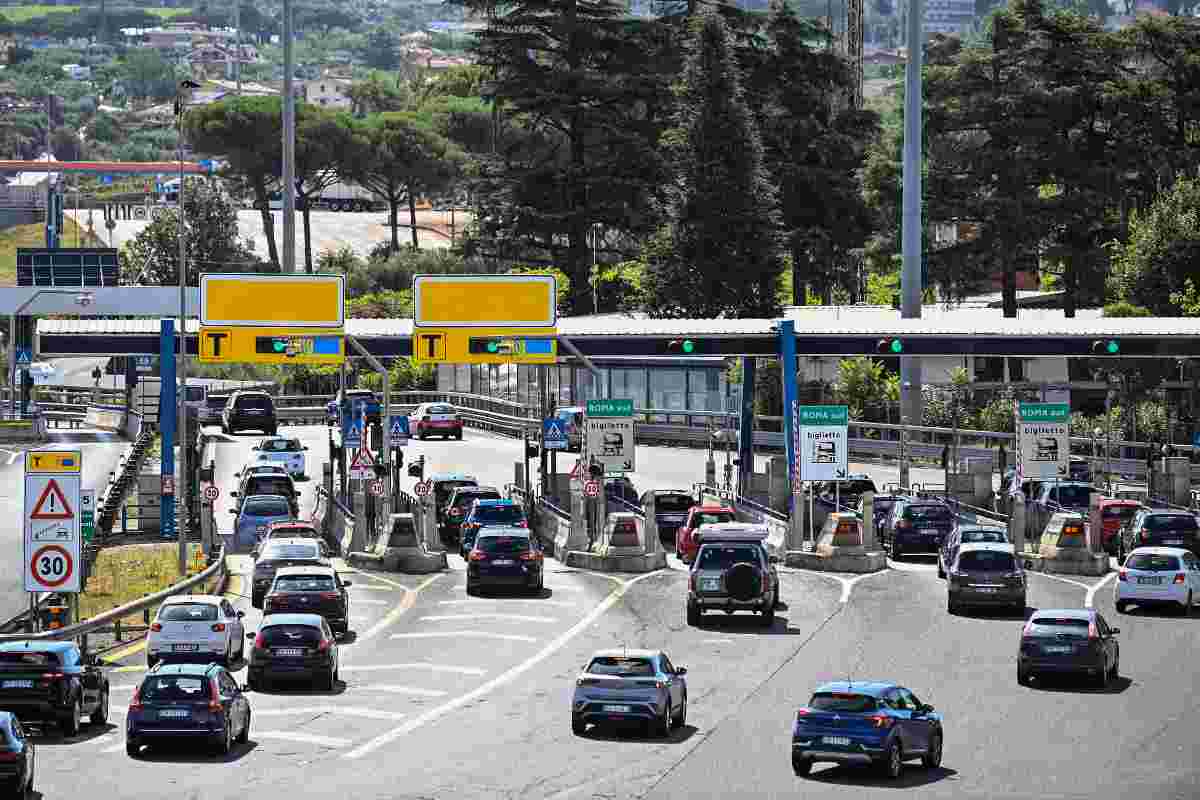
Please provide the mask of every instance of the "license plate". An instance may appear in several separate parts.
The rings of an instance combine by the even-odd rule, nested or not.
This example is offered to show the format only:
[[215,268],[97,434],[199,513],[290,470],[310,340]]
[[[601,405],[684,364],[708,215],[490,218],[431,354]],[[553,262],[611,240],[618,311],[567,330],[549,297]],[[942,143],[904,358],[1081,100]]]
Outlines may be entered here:
[[516,563],[512,560],[508,559],[499,559],[492,561],[492,564],[498,566],[510,566]]
[[2,686],[4,688],[33,688],[33,680],[4,680]]
[[998,589],[994,588],[983,587],[977,588],[974,590],[981,593],[986,593],[990,594],[993,593],[997,593]]
[[199,644],[176,644],[171,648],[175,652],[194,652],[199,650]]
[[936,529],[921,529],[920,532],[923,535],[931,536],[935,536],[939,534],[939,531]]
[[160,718],[181,719],[190,717],[190,712],[186,710],[162,710],[158,712],[158,717]]
[[831,736],[824,736],[822,739],[823,744],[837,745],[842,746],[850,746],[850,740],[848,737]]
[[304,652],[303,648],[282,648],[275,650],[275,654],[282,657],[298,657],[303,656]]
[[1164,540],[1164,544],[1169,545],[1182,545],[1183,541],[1180,539],[1168,539]]
[[1153,577],[1141,577],[1137,580],[1139,584],[1146,584],[1157,585],[1162,583],[1161,578]]
[[720,587],[720,579],[707,579],[702,582],[702,589],[706,591],[717,591]]
[[604,712],[619,713],[629,713],[631,710],[631,706],[627,705],[605,705],[601,708]]
[[1044,646],[1043,651],[1049,653],[1070,653],[1074,649],[1070,646]]

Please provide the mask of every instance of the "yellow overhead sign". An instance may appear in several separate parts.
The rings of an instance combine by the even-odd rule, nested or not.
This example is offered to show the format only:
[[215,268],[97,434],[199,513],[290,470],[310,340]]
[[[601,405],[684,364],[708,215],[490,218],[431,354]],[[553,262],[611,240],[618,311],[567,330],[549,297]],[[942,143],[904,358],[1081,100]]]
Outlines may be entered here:
[[414,331],[412,341],[414,359],[420,363],[491,364],[554,364],[557,356],[556,328],[475,328],[441,329],[421,328]]
[[414,324],[418,327],[463,328],[553,328],[557,322],[557,293],[555,277],[551,275],[419,275],[414,278]]
[[259,328],[202,326],[199,334],[198,361],[206,363],[303,364],[307,365],[340,364],[345,361],[345,340],[341,328],[324,329],[268,327]]
[[82,451],[26,451],[25,472],[32,473],[77,474],[81,473]]
[[200,281],[201,297],[201,325],[206,326],[257,326],[323,328],[340,328],[344,325],[345,311],[344,276],[335,275],[203,274]]

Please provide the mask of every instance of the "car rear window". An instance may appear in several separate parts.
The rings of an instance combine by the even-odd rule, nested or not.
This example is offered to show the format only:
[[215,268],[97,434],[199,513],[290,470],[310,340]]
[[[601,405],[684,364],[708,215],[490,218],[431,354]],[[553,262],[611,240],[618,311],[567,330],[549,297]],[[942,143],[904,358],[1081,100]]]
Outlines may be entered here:
[[276,577],[272,591],[298,592],[337,591],[332,577],[327,575],[288,575]]
[[323,537],[313,528],[309,527],[288,527],[272,531],[272,536],[277,539],[282,538],[311,538],[318,539]]
[[477,482],[470,480],[447,480],[434,483],[436,501],[438,506],[444,506],[447,500],[456,488],[466,486],[476,486]]
[[928,522],[947,522],[951,520],[952,516],[949,508],[941,505],[913,505],[905,509],[904,516],[912,520]]
[[1007,541],[1005,532],[998,530],[976,530],[965,530],[961,532],[960,540],[962,544],[973,543],[1003,543]]
[[227,404],[229,397],[226,395],[209,395],[206,400],[206,404],[209,408],[222,409]]
[[1091,487],[1075,486],[1060,486],[1058,489],[1058,502],[1062,505],[1073,507],[1085,507],[1089,505],[1092,491]]
[[237,398],[234,405],[238,408],[271,409],[272,405],[270,397],[265,395],[242,395]]
[[1103,509],[1103,519],[1118,519],[1125,523],[1133,517],[1138,510],[1136,506],[1109,506]]
[[958,560],[959,569],[966,570],[992,572],[1011,572],[1016,569],[1015,560],[1012,554],[1004,552],[986,551],[969,551],[960,554]]
[[453,406],[447,405],[432,405],[427,408],[427,413],[432,414],[454,414],[455,410]]
[[269,646],[276,646],[315,645],[324,638],[319,628],[306,625],[277,624],[261,629],[265,644]]
[[202,676],[182,675],[151,676],[144,680],[139,690],[139,698],[144,702],[159,702],[207,700],[210,690],[208,680]]
[[1032,618],[1031,623],[1038,632],[1048,634],[1087,637],[1090,623],[1087,618],[1039,616]]
[[[838,490],[841,495],[848,495],[859,496],[868,491],[875,492],[876,490],[875,484],[869,480],[853,480],[841,482]],[[831,485],[830,491],[835,487]]]
[[738,563],[749,563],[758,565],[760,561],[757,549],[749,546],[733,546],[729,547],[717,546],[703,546],[698,561],[698,568],[708,570],[724,570]]
[[1129,569],[1157,572],[1172,572],[1180,569],[1178,557],[1158,554],[1135,554],[1129,557],[1125,566]]
[[303,449],[298,439],[291,439],[289,440],[280,439],[276,440],[268,440],[261,445],[262,450],[268,452],[299,452]]
[[56,666],[60,663],[57,654],[33,650],[25,650],[14,652],[0,652],[0,667],[4,668],[21,667],[47,667]]
[[655,496],[655,506],[657,511],[672,513],[687,512],[695,503],[695,499],[689,495],[664,495]]
[[524,517],[524,511],[518,506],[512,505],[510,506],[499,506],[477,507],[474,512],[472,519],[477,522],[493,524],[500,523],[512,523],[522,521]]
[[623,677],[653,677],[656,673],[653,662],[648,658],[606,657],[597,657],[592,660],[587,669],[587,673]]
[[243,510],[244,514],[248,516],[261,517],[286,516],[290,515],[290,510],[287,503],[281,498],[264,498],[248,500]]
[[716,524],[736,521],[734,515],[728,512],[697,512],[693,517],[692,522],[694,528],[705,524]]
[[1165,531],[1196,530],[1198,526],[1196,518],[1189,515],[1151,515],[1146,517],[1143,526],[1151,531]]
[[284,476],[265,475],[252,477],[247,481],[246,495],[260,494],[269,495],[281,495],[286,496],[291,494],[293,490],[290,481]]
[[496,490],[460,490],[453,495],[453,504],[460,507],[464,507],[468,506],[477,500],[499,500],[503,499]]
[[520,536],[489,536],[477,538],[476,547],[483,552],[491,554],[505,554],[525,552],[530,549],[530,541],[528,537]]
[[823,711],[853,713],[863,713],[875,711],[878,707],[875,698],[869,695],[858,693],[814,693],[807,706],[812,710]]
[[218,619],[217,607],[210,603],[177,603],[162,606],[159,615],[159,621],[182,622],[195,622],[214,621]]
[[304,544],[277,544],[269,547],[264,556],[267,559],[311,559],[319,557],[319,549],[315,546]]

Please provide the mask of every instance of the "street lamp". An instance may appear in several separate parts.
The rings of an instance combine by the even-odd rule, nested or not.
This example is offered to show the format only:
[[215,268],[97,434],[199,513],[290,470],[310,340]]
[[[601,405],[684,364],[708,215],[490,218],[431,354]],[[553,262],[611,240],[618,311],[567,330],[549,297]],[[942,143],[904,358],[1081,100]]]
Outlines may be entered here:
[[177,121],[178,199],[177,231],[179,251],[178,277],[179,293],[179,342],[177,366],[178,383],[183,389],[178,391],[178,412],[179,472],[183,489],[183,498],[178,529],[178,563],[180,575],[186,573],[188,561],[187,532],[188,506],[187,408],[186,399],[187,374],[186,347],[186,289],[187,283],[185,213],[185,194],[183,164],[183,135],[182,126],[185,109],[184,92],[200,88],[200,84],[188,78],[180,82],[175,105]]
[[90,292],[73,289],[42,289],[35,292],[10,315],[8,347],[8,361],[10,372],[10,416],[16,418],[16,412],[17,375],[16,362],[16,319],[40,297],[44,295],[71,295],[75,297],[75,302],[82,307],[90,305],[94,299],[94,295]]

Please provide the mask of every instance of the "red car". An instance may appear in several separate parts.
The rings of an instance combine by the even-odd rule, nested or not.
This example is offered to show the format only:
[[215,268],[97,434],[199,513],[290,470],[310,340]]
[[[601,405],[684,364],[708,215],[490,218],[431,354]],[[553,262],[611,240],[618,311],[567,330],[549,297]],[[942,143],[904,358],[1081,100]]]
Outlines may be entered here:
[[715,505],[697,505],[690,508],[687,518],[682,527],[678,529],[676,536],[676,552],[679,558],[688,564],[692,563],[699,548],[693,535],[700,525],[717,523],[736,522],[736,512],[732,507]]
[[1141,504],[1135,500],[1103,498],[1100,503],[1103,526],[1102,538],[1104,550],[1111,555],[1117,555],[1119,542],[1118,535],[1122,527],[1131,521]]

